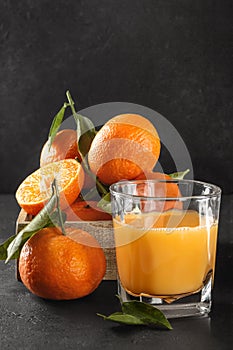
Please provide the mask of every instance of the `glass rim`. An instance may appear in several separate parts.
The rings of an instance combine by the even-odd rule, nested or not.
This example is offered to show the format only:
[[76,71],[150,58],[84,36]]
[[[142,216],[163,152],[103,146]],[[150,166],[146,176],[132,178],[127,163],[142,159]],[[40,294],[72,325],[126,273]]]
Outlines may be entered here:
[[[187,200],[196,199],[206,199],[220,196],[222,192],[221,188],[218,186],[211,183],[209,183],[197,180],[181,179],[174,179],[170,178],[172,179],[165,179],[158,180],[160,179],[156,179],[148,180],[150,179],[140,180],[125,180],[119,181],[111,185],[109,188],[111,194],[115,194],[121,196],[125,198],[129,198],[129,197],[137,199],[151,200],[162,201],[178,201],[182,202]],[[212,189],[212,193],[206,194],[196,195],[177,197],[163,197],[145,196],[123,193],[118,191],[114,188],[118,185],[123,185],[135,183],[135,184],[148,183],[170,183],[168,182],[175,183],[181,183],[186,184],[184,183],[193,184],[197,184],[208,187]]]

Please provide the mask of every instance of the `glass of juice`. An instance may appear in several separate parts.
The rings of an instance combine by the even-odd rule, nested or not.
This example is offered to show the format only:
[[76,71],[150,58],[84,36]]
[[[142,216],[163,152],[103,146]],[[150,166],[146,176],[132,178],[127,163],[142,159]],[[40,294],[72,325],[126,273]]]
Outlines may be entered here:
[[202,315],[206,315],[210,312],[212,299],[211,294],[213,288],[219,213],[221,194],[221,189],[214,185],[202,182],[190,180],[174,180],[153,180],[121,181],[110,186],[113,217],[113,221],[118,277],[118,292],[122,301],[138,300],[152,304],[161,309],[168,318]]

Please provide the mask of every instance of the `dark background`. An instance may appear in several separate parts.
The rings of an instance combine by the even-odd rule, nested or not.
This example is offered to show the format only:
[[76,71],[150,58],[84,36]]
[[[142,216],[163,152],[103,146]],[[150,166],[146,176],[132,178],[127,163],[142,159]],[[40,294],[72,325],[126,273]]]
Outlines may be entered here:
[[232,67],[233,55],[233,17],[232,0],[132,0],[126,1],[100,0],[54,0],[26,1],[0,0],[0,193],[12,193],[26,176],[38,167],[40,150],[47,136],[52,119],[65,100],[65,91],[69,88],[80,109],[96,104],[115,101],[122,101],[140,104],[158,111],[172,123],[184,139],[192,158],[195,178],[215,183],[221,186],[226,194],[233,192],[232,177],[232,155],[233,71]]

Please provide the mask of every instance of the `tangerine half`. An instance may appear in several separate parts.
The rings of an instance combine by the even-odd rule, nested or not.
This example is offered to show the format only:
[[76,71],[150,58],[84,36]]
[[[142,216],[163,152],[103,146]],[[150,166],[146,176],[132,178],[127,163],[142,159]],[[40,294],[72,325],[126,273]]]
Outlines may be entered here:
[[82,188],[84,181],[84,172],[81,165],[75,159],[67,159],[48,164],[45,166],[38,169],[27,177],[19,186],[16,192],[16,199],[20,207],[24,209],[29,214],[36,215],[44,206],[51,196],[51,185],[54,179],[56,178],[60,196],[60,204],[62,209],[64,209],[73,203],[78,196]]

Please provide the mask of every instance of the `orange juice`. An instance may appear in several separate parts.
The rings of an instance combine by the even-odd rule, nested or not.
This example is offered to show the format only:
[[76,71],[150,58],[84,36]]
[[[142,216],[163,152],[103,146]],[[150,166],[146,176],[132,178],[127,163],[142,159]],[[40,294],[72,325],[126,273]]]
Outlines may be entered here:
[[119,277],[122,285],[127,292],[133,295],[158,296],[158,297],[175,296],[197,292],[202,288],[207,276],[213,275],[216,251],[217,231],[217,223],[207,221],[206,217],[200,215],[195,211],[171,210],[163,213],[127,214],[122,223],[118,216],[113,220],[116,248],[116,254]]

